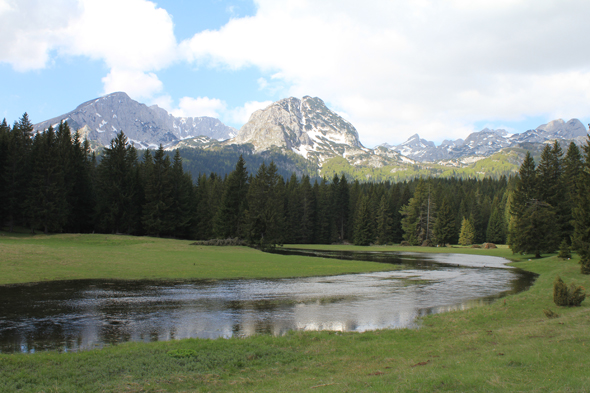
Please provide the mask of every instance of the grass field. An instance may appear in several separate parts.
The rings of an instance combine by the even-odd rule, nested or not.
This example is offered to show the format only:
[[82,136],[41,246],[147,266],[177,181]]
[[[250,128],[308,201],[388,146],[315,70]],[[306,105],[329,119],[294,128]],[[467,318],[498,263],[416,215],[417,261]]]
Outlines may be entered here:
[[375,263],[295,256],[282,256],[270,254],[246,247],[192,246],[190,241],[144,237],[112,235],[83,235],[75,234],[30,236],[25,234],[15,235],[0,231],[0,285],[53,280],[91,279],[100,278],[133,279],[206,279],[245,278],[274,278],[330,275],[395,269],[395,266]]
[[[534,286],[528,291],[502,299],[490,305],[424,317],[420,329],[386,330],[362,333],[317,332],[291,333],[283,337],[260,336],[222,340],[189,340],[149,343],[127,343],[104,349],[67,354],[51,352],[28,355],[0,355],[0,390],[32,392],[177,392],[296,391],[333,392],[382,391],[435,392],[439,391],[462,392],[590,392],[590,308],[587,300],[577,308],[559,308],[552,303],[552,282],[558,273],[568,284],[572,281],[589,288],[590,276],[581,276],[577,258],[563,262],[553,256],[537,260],[516,256],[516,266],[540,274]],[[506,249],[494,250],[461,249],[462,251],[496,255],[510,252]],[[542,309],[550,309],[561,315],[555,319],[546,318]],[[53,259],[68,242],[64,237],[62,246],[54,245]],[[0,248],[15,243],[2,239]],[[271,255],[270,260],[280,260],[279,256]],[[161,250],[163,256],[173,252]]]

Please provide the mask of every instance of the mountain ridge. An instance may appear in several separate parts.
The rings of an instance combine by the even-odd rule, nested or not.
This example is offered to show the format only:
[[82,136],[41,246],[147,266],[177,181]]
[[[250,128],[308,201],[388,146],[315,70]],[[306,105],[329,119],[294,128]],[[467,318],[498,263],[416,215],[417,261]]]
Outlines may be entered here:
[[217,119],[209,117],[176,117],[170,114],[166,110],[155,105],[148,106],[131,99],[125,92],[115,92],[80,104],[72,111],[34,125],[35,131],[42,131],[51,126],[55,127],[62,121],[67,121],[73,130],[79,130],[83,137],[106,146],[118,131],[123,130],[131,143],[140,148],[156,148],[161,144],[165,146],[171,146],[182,140],[203,135],[216,139],[228,139],[238,132],[232,127],[227,126]]

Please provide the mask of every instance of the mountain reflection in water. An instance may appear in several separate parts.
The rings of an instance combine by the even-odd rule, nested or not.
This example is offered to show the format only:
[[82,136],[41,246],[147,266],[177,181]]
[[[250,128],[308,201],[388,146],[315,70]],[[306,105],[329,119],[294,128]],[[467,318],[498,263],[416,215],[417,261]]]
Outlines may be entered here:
[[[502,258],[450,254],[348,253],[340,255],[322,252],[324,257],[370,260],[399,264],[402,270],[337,276],[265,280],[232,280],[181,282],[89,280],[41,283],[0,287],[0,351],[4,353],[46,350],[76,351],[127,341],[155,341],[188,338],[225,338],[263,333],[281,335],[291,330],[306,330],[363,331],[387,328],[416,327],[416,317],[447,311],[464,309],[487,303],[499,297],[524,290],[533,283],[535,276],[520,270],[506,267]],[[305,250],[303,255],[317,255]]]

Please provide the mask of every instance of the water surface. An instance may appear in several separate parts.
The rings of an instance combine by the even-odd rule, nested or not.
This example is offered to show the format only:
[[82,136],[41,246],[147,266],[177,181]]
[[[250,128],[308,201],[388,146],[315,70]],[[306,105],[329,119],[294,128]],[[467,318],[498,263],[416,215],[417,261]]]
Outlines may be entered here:
[[[387,272],[304,278],[263,280],[180,281],[176,282],[92,280],[64,281],[0,287],[0,351],[4,353],[46,350],[75,351],[128,341],[154,341],[187,338],[225,338],[263,333],[281,335],[291,330],[311,330],[362,331],[386,328],[416,327],[416,317],[433,313],[462,309],[488,303],[501,296],[524,290],[532,284],[535,275],[505,266],[506,260],[494,257],[451,254],[437,254],[321,252],[320,256],[335,258],[350,258],[399,264],[402,270]],[[317,255],[306,249],[305,255]]]

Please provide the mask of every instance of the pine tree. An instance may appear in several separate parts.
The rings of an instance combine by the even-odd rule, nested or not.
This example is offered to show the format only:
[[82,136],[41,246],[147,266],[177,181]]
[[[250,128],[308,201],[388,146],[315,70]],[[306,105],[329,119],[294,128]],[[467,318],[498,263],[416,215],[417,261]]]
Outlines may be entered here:
[[440,206],[438,210],[437,217],[434,223],[433,231],[437,244],[443,246],[451,242],[451,241],[455,236],[456,227],[455,220],[455,215],[451,208],[447,198],[443,198]]
[[67,221],[67,213],[66,190],[63,169],[59,163],[58,144],[56,135],[51,126],[46,132],[37,134],[33,142],[31,153],[31,180],[28,186],[28,194],[25,200],[25,211],[33,233],[35,229],[42,229],[46,234],[50,232],[61,232]]
[[356,212],[355,223],[355,233],[354,244],[357,245],[367,246],[372,242],[374,237],[373,234],[372,218],[371,211],[368,204],[368,197],[364,195],[361,195],[358,202],[359,206]]
[[[431,221],[430,218],[435,216],[431,211],[432,203],[430,202],[429,193],[426,183],[420,178],[416,187],[413,198],[410,199],[409,203],[401,208],[400,213],[403,217],[401,222],[404,233],[404,239],[412,245],[421,245],[426,241],[433,238]],[[433,219],[432,224],[435,223]]]
[[145,203],[143,207],[143,212],[142,221],[144,228],[148,234],[156,236],[168,236],[173,232],[175,225],[173,221],[174,217],[172,208],[173,202],[171,193],[170,174],[170,161],[163,149],[162,144],[154,155],[153,166],[148,176],[145,186]]
[[334,208],[335,224],[338,235],[338,239],[340,242],[344,242],[347,236],[348,231],[349,211],[349,187],[345,175],[343,174],[339,182],[334,182],[334,197],[333,204]]
[[31,172],[29,167],[30,159],[29,157],[32,144],[32,139],[33,127],[26,112],[18,122],[14,123],[12,130],[8,133],[6,146],[7,152],[3,182],[5,187],[4,206],[9,232],[12,232],[15,225],[24,225],[24,205],[28,192]]
[[95,221],[99,230],[114,233],[131,233],[137,223],[137,208],[134,204],[134,198],[137,191],[134,179],[134,170],[137,165],[137,154],[133,146],[127,143],[127,137],[121,131],[111,142],[110,146],[104,149],[103,157],[97,168],[96,185],[97,204]]
[[580,172],[577,187],[578,188],[575,202],[575,206],[572,213],[574,230],[573,237],[573,246],[580,256],[581,270],[582,274],[590,274],[590,137],[588,137],[586,145],[582,147],[584,155],[584,159],[582,169]]
[[511,216],[510,234],[509,238],[511,247],[514,253],[534,253],[536,257],[540,257],[541,253],[554,251],[557,246],[556,241],[558,237],[555,230],[555,214],[551,205],[539,199],[539,189],[535,165],[531,155],[528,151],[519,172],[519,176],[512,198],[510,209]]
[[471,223],[467,218],[463,218],[461,228],[459,239],[459,244],[464,246],[473,244],[476,235],[475,233],[475,229]]
[[504,229],[505,227],[502,213],[498,207],[494,205],[488,224],[486,234],[486,241],[492,243],[503,244],[505,241],[505,236]]
[[248,205],[249,209],[247,215],[249,223],[248,237],[251,242],[265,246],[273,246],[278,244],[282,244],[283,240],[284,194],[284,182],[281,176],[278,175],[276,166],[272,160],[268,167],[264,163],[259,168],[255,177],[251,183],[248,192]]
[[190,238],[190,229],[194,220],[195,213],[194,209],[195,205],[194,203],[193,182],[189,173],[184,173],[182,165],[182,160],[178,150],[176,150],[174,156],[170,174],[171,193],[172,203],[171,209],[172,221],[174,225],[173,233],[175,237],[186,238]]
[[243,157],[241,154],[235,168],[228,176],[219,208],[216,213],[213,221],[214,229],[214,233],[217,238],[244,237],[243,225],[244,221],[244,214],[247,209],[248,175]]
[[314,223],[316,219],[316,204],[315,195],[312,189],[309,176],[304,176],[301,181],[300,186],[299,193],[301,200],[301,211],[300,226],[301,242],[304,244],[314,243]]
[[377,211],[376,222],[376,244],[386,244],[390,242],[392,237],[392,222],[391,213],[389,209],[389,202],[387,196],[383,195],[380,202],[379,207]]
[[577,146],[574,142],[571,142],[566,153],[563,163],[563,175],[562,182],[564,189],[560,196],[563,198],[564,210],[565,215],[564,220],[565,224],[563,228],[563,237],[569,241],[572,237],[574,232],[574,227],[572,223],[573,216],[572,216],[574,207],[575,208],[578,191],[578,183],[580,178],[580,174],[582,170],[582,156]]

